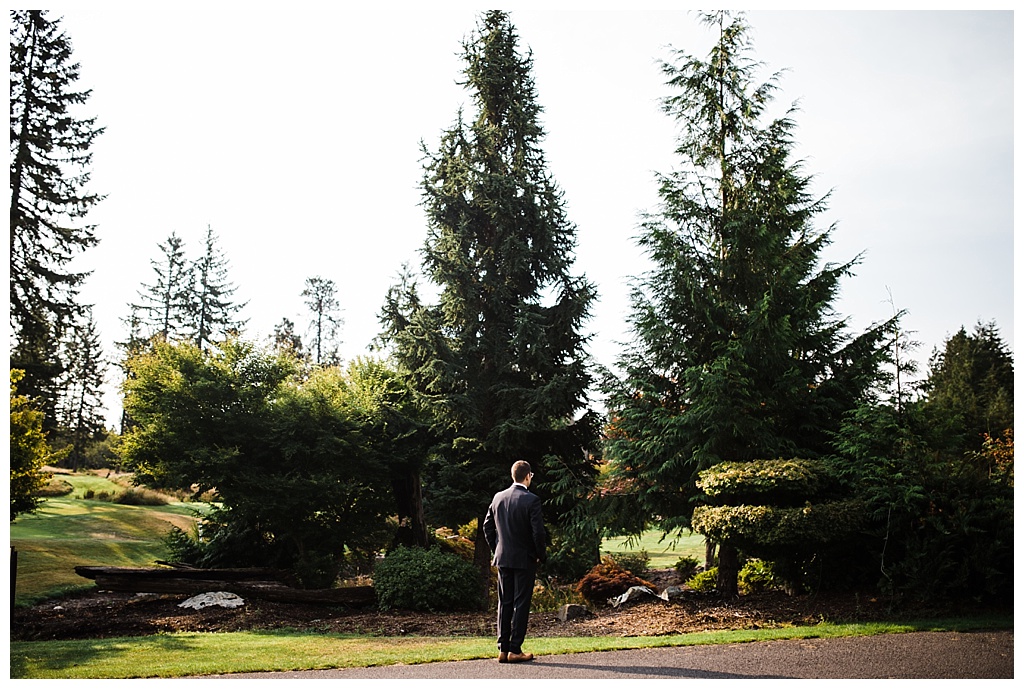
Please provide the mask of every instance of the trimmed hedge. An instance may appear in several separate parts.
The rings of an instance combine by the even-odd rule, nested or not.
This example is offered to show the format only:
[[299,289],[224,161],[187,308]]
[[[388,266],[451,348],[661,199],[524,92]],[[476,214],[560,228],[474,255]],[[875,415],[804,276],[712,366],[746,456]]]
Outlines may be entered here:
[[765,505],[718,506],[701,506],[694,510],[692,519],[693,529],[716,542],[733,544],[742,549],[761,550],[767,548],[784,548],[797,551],[831,542],[859,528],[865,521],[865,511],[863,503],[857,500],[848,500],[815,504],[808,503],[800,507],[777,507]]
[[774,504],[787,503],[797,500],[802,502],[833,491],[838,483],[826,464],[818,460],[796,459],[774,459],[743,462],[722,462],[700,473],[696,485],[713,503],[734,505],[749,504]]

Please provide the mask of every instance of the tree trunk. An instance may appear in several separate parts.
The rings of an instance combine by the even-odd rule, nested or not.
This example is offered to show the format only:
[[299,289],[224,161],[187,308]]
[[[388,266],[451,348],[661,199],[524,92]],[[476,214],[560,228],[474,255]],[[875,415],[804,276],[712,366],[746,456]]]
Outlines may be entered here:
[[716,544],[706,537],[705,544],[705,570],[709,570],[716,565]]
[[489,594],[491,586],[491,578],[492,572],[490,548],[486,541],[484,534],[483,525],[486,515],[481,515],[478,519],[478,525],[476,534],[474,554],[474,563],[478,568],[480,572],[480,582],[482,593],[482,609],[486,610],[489,603]]
[[739,562],[737,550],[731,546],[723,544],[719,546],[719,557],[717,579],[717,586],[720,597],[730,599],[738,597],[738,584]]
[[403,545],[426,548],[429,544],[423,508],[420,473],[410,469],[395,476],[392,481],[393,494],[396,502],[396,513],[400,524],[393,540],[393,546]]

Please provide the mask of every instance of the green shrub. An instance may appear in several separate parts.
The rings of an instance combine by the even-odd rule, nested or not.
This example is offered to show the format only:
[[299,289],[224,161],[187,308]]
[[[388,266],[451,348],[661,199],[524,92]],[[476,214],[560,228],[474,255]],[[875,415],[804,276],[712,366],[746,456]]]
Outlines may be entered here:
[[713,567],[696,574],[686,581],[685,585],[694,590],[703,593],[709,593],[715,591],[717,587],[717,579],[718,567]]
[[773,563],[758,559],[749,559],[741,568],[738,575],[738,582],[739,592],[743,594],[756,593],[780,587],[776,578]]
[[700,565],[700,561],[696,558],[692,556],[683,556],[675,563],[674,568],[681,580],[686,581],[694,575]]
[[642,578],[648,575],[650,568],[650,557],[646,550],[643,549],[632,553],[620,553],[613,556],[614,561],[622,568],[639,578]]
[[458,556],[435,548],[428,549],[397,547],[375,566],[373,577],[374,587],[379,607],[383,610],[397,609],[422,610],[437,612],[479,609],[482,605],[479,573],[473,564]]
[[435,545],[444,551],[456,555],[469,562],[473,562],[475,554],[475,542],[470,538],[463,535],[463,526],[458,533],[453,532],[449,527],[440,527],[435,530],[433,536],[433,541]]
[[575,591],[581,595],[589,602],[603,604],[609,599],[621,595],[634,586],[646,586],[652,589],[656,588],[653,584],[636,576],[617,563],[615,559],[610,556],[604,556],[599,564],[593,567],[575,586]]
[[587,601],[573,586],[565,585],[559,585],[550,580],[540,580],[535,586],[531,604],[531,612],[556,612],[565,604],[577,604],[586,605]]

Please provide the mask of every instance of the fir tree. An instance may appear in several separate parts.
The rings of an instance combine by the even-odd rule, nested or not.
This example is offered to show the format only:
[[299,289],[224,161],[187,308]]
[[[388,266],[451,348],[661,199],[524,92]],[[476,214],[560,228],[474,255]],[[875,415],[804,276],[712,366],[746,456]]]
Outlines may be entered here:
[[[72,60],[72,43],[60,26],[60,19],[50,20],[46,10],[12,10],[10,33],[10,145],[11,149],[10,260],[10,321],[15,339],[20,341],[17,356],[10,363],[26,371],[25,387],[38,390],[53,383],[36,379],[40,375],[57,376],[53,360],[30,358],[44,350],[52,350],[61,332],[81,314],[76,292],[87,274],[69,271],[69,264],[78,252],[97,244],[94,227],[80,222],[102,197],[87,190],[92,143],[104,129],[95,126],[95,118],[77,118],[73,110],[87,101],[91,91],[75,91],[80,66]],[[39,337],[50,337],[51,344],[41,343]]]
[[[454,125],[443,133],[437,151],[424,150],[423,204],[427,213],[428,237],[422,252],[426,277],[440,289],[439,304],[424,305],[408,275],[390,293],[381,319],[399,365],[409,373],[414,390],[436,419],[437,432],[447,438],[424,494],[434,515],[443,514],[445,523],[463,524],[475,517],[480,525],[492,494],[509,483],[509,468],[516,459],[530,460],[537,477],[537,490],[545,499],[545,518],[565,544],[580,540],[567,530],[580,525],[595,472],[590,453],[596,441],[596,416],[586,408],[586,391],[591,380],[581,327],[596,293],[589,282],[570,273],[577,229],[566,217],[562,193],[548,172],[540,145],[543,138],[530,54],[519,54],[518,37],[506,13],[493,10],[481,16],[475,34],[463,44],[465,84],[477,113],[470,123],[460,113]],[[481,534],[476,539],[476,563],[488,574],[489,552]]]
[[[893,321],[854,337],[846,335],[846,322],[831,309],[842,277],[849,275],[857,259],[844,264],[819,266],[820,253],[829,242],[832,229],[816,230],[812,223],[825,209],[825,199],[810,196],[810,180],[792,158],[792,111],[765,123],[767,106],[772,102],[778,76],[758,85],[755,80],[756,63],[749,58],[748,27],[742,15],[719,12],[702,16],[703,22],[719,34],[707,62],[678,51],[676,63],[662,66],[676,94],[664,99],[664,110],[682,126],[677,151],[684,164],[679,171],[659,177],[661,208],[643,220],[638,240],[654,267],[634,284],[630,321],[635,340],[618,361],[623,377],[605,382],[611,421],[607,454],[622,491],[610,502],[623,530],[638,532],[654,520],[667,532],[690,527],[697,473],[719,462],[782,458],[817,458],[828,452],[830,435],[876,377],[886,352],[884,340]],[[721,548],[719,586],[723,594],[736,593],[736,552]]]
[[191,297],[189,301],[192,338],[196,345],[202,348],[211,343],[218,337],[222,338],[239,330],[246,322],[237,320],[235,316],[245,305],[232,303],[231,298],[236,289],[227,278],[227,262],[217,244],[216,237],[209,225],[204,240],[204,251],[202,256],[192,264],[191,271],[194,280]]
[[148,337],[157,336],[170,341],[189,337],[186,328],[191,319],[193,297],[193,275],[184,251],[184,242],[174,231],[165,242],[158,245],[161,255],[160,259],[150,261],[157,278],[153,285],[144,285],[140,293],[141,303],[131,305],[132,312],[139,317]]
[[103,357],[101,340],[90,310],[88,310],[83,326],[73,331],[71,337],[64,345],[63,356],[66,366],[58,415],[61,427],[70,439],[70,451],[68,457],[71,468],[76,469],[83,467],[86,448],[89,442],[104,434],[105,424],[103,413],[102,389],[106,374],[106,362]]

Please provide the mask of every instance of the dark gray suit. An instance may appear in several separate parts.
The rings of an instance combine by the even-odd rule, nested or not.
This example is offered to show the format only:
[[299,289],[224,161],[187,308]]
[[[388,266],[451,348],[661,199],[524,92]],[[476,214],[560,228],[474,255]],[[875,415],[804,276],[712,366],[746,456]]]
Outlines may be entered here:
[[522,485],[514,484],[495,495],[488,509],[483,526],[485,538],[494,555],[492,562],[498,569],[498,644],[500,652],[521,653],[527,625],[537,564],[546,560],[546,537],[541,508],[541,500]]

